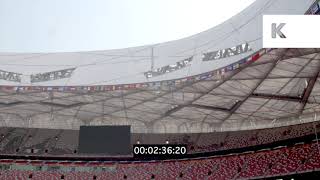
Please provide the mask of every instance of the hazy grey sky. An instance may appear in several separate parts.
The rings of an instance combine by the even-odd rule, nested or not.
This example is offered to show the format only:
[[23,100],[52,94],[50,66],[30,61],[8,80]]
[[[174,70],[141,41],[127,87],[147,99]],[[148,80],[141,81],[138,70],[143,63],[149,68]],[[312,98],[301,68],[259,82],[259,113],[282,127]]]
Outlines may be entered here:
[[239,12],[255,0],[0,0],[0,52],[58,52],[73,51],[96,50],[120,48],[156,43],[183,38],[208,29],[224,21]]

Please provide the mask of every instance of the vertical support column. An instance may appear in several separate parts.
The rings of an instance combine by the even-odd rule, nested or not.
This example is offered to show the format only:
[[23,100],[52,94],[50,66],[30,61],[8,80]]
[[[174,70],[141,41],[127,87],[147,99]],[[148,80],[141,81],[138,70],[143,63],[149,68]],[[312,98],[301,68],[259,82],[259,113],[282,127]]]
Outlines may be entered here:
[[152,45],[151,50],[151,71],[155,70],[154,69],[154,48]]

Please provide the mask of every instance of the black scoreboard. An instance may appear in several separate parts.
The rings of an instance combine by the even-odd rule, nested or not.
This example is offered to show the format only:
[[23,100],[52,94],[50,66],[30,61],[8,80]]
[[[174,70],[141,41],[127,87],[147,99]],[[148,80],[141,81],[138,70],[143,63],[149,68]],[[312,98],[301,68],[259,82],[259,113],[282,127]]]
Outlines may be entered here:
[[79,153],[86,154],[93,154],[114,155],[127,155],[131,153],[130,143],[131,135],[130,130],[130,126],[81,126],[79,136],[79,146],[78,144]]

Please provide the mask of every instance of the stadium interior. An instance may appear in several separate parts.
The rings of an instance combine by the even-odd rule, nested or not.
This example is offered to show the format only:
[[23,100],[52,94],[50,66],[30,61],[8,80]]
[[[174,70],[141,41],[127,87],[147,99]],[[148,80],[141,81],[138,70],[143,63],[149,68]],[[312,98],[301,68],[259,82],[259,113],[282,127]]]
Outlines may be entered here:
[[[204,50],[198,43],[198,51],[184,49],[194,46],[189,39],[152,46],[135,47],[130,55],[124,54],[129,49],[74,53],[51,53],[45,55],[18,53],[0,53],[0,179],[8,180],[79,179],[259,179],[315,179],[320,177],[320,147],[318,137],[320,133],[320,66],[320,48],[263,48],[258,45],[261,38],[245,36],[241,34],[248,34],[246,27],[253,28],[259,20],[246,21],[245,16],[254,9],[252,17],[260,17],[270,11],[297,14],[320,15],[319,1],[257,0],[235,18],[245,19],[233,25],[239,29],[231,29],[225,35],[218,34],[230,25],[226,23],[192,37],[190,39],[202,38],[203,42],[213,35],[229,37],[226,39],[218,39],[214,41],[229,41],[233,43],[224,43],[212,46],[202,42]],[[130,153],[126,155],[92,154],[81,153],[80,140],[81,126],[130,126]],[[141,58],[152,59],[167,51],[171,54],[184,52],[166,59],[162,64],[156,61],[151,65],[151,69],[141,67],[137,78],[130,75],[126,80],[118,80],[105,85],[103,79],[109,75],[100,73],[104,71],[111,71],[115,67],[106,68],[107,64],[96,70],[91,69],[93,57],[109,57],[122,65]],[[133,155],[133,145],[153,145],[155,144],[167,146],[172,145],[186,145],[187,152],[179,155],[137,157]],[[22,65],[19,60],[13,67],[7,63],[15,58],[28,58],[32,64],[42,62],[47,66],[41,71],[42,66]],[[59,57],[63,63],[70,57],[70,65],[61,67],[49,62]],[[73,78],[82,72],[101,74],[86,80],[85,75]],[[226,61],[219,66],[204,63],[214,63],[220,61]],[[195,71],[186,69],[199,64]],[[77,67],[72,62],[82,62]],[[30,73],[34,67],[37,73]],[[189,73],[178,73],[182,70]],[[119,69],[118,75],[122,75]]]

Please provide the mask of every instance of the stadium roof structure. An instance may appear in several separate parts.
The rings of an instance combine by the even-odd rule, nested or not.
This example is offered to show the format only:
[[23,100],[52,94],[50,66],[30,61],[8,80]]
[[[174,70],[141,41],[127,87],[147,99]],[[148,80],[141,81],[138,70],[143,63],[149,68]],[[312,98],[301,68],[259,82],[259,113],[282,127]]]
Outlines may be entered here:
[[297,0],[258,0],[242,12],[219,26],[185,39],[153,45],[116,50],[64,53],[0,53],[0,126],[69,129],[79,129],[79,125],[132,125],[132,132],[141,133],[174,133],[205,132],[263,128],[272,126],[293,124],[314,120],[314,116],[319,110],[320,86],[319,82],[320,62],[320,49],[262,49],[262,14],[297,14],[312,13],[309,8],[316,3],[312,0],[303,1]]

